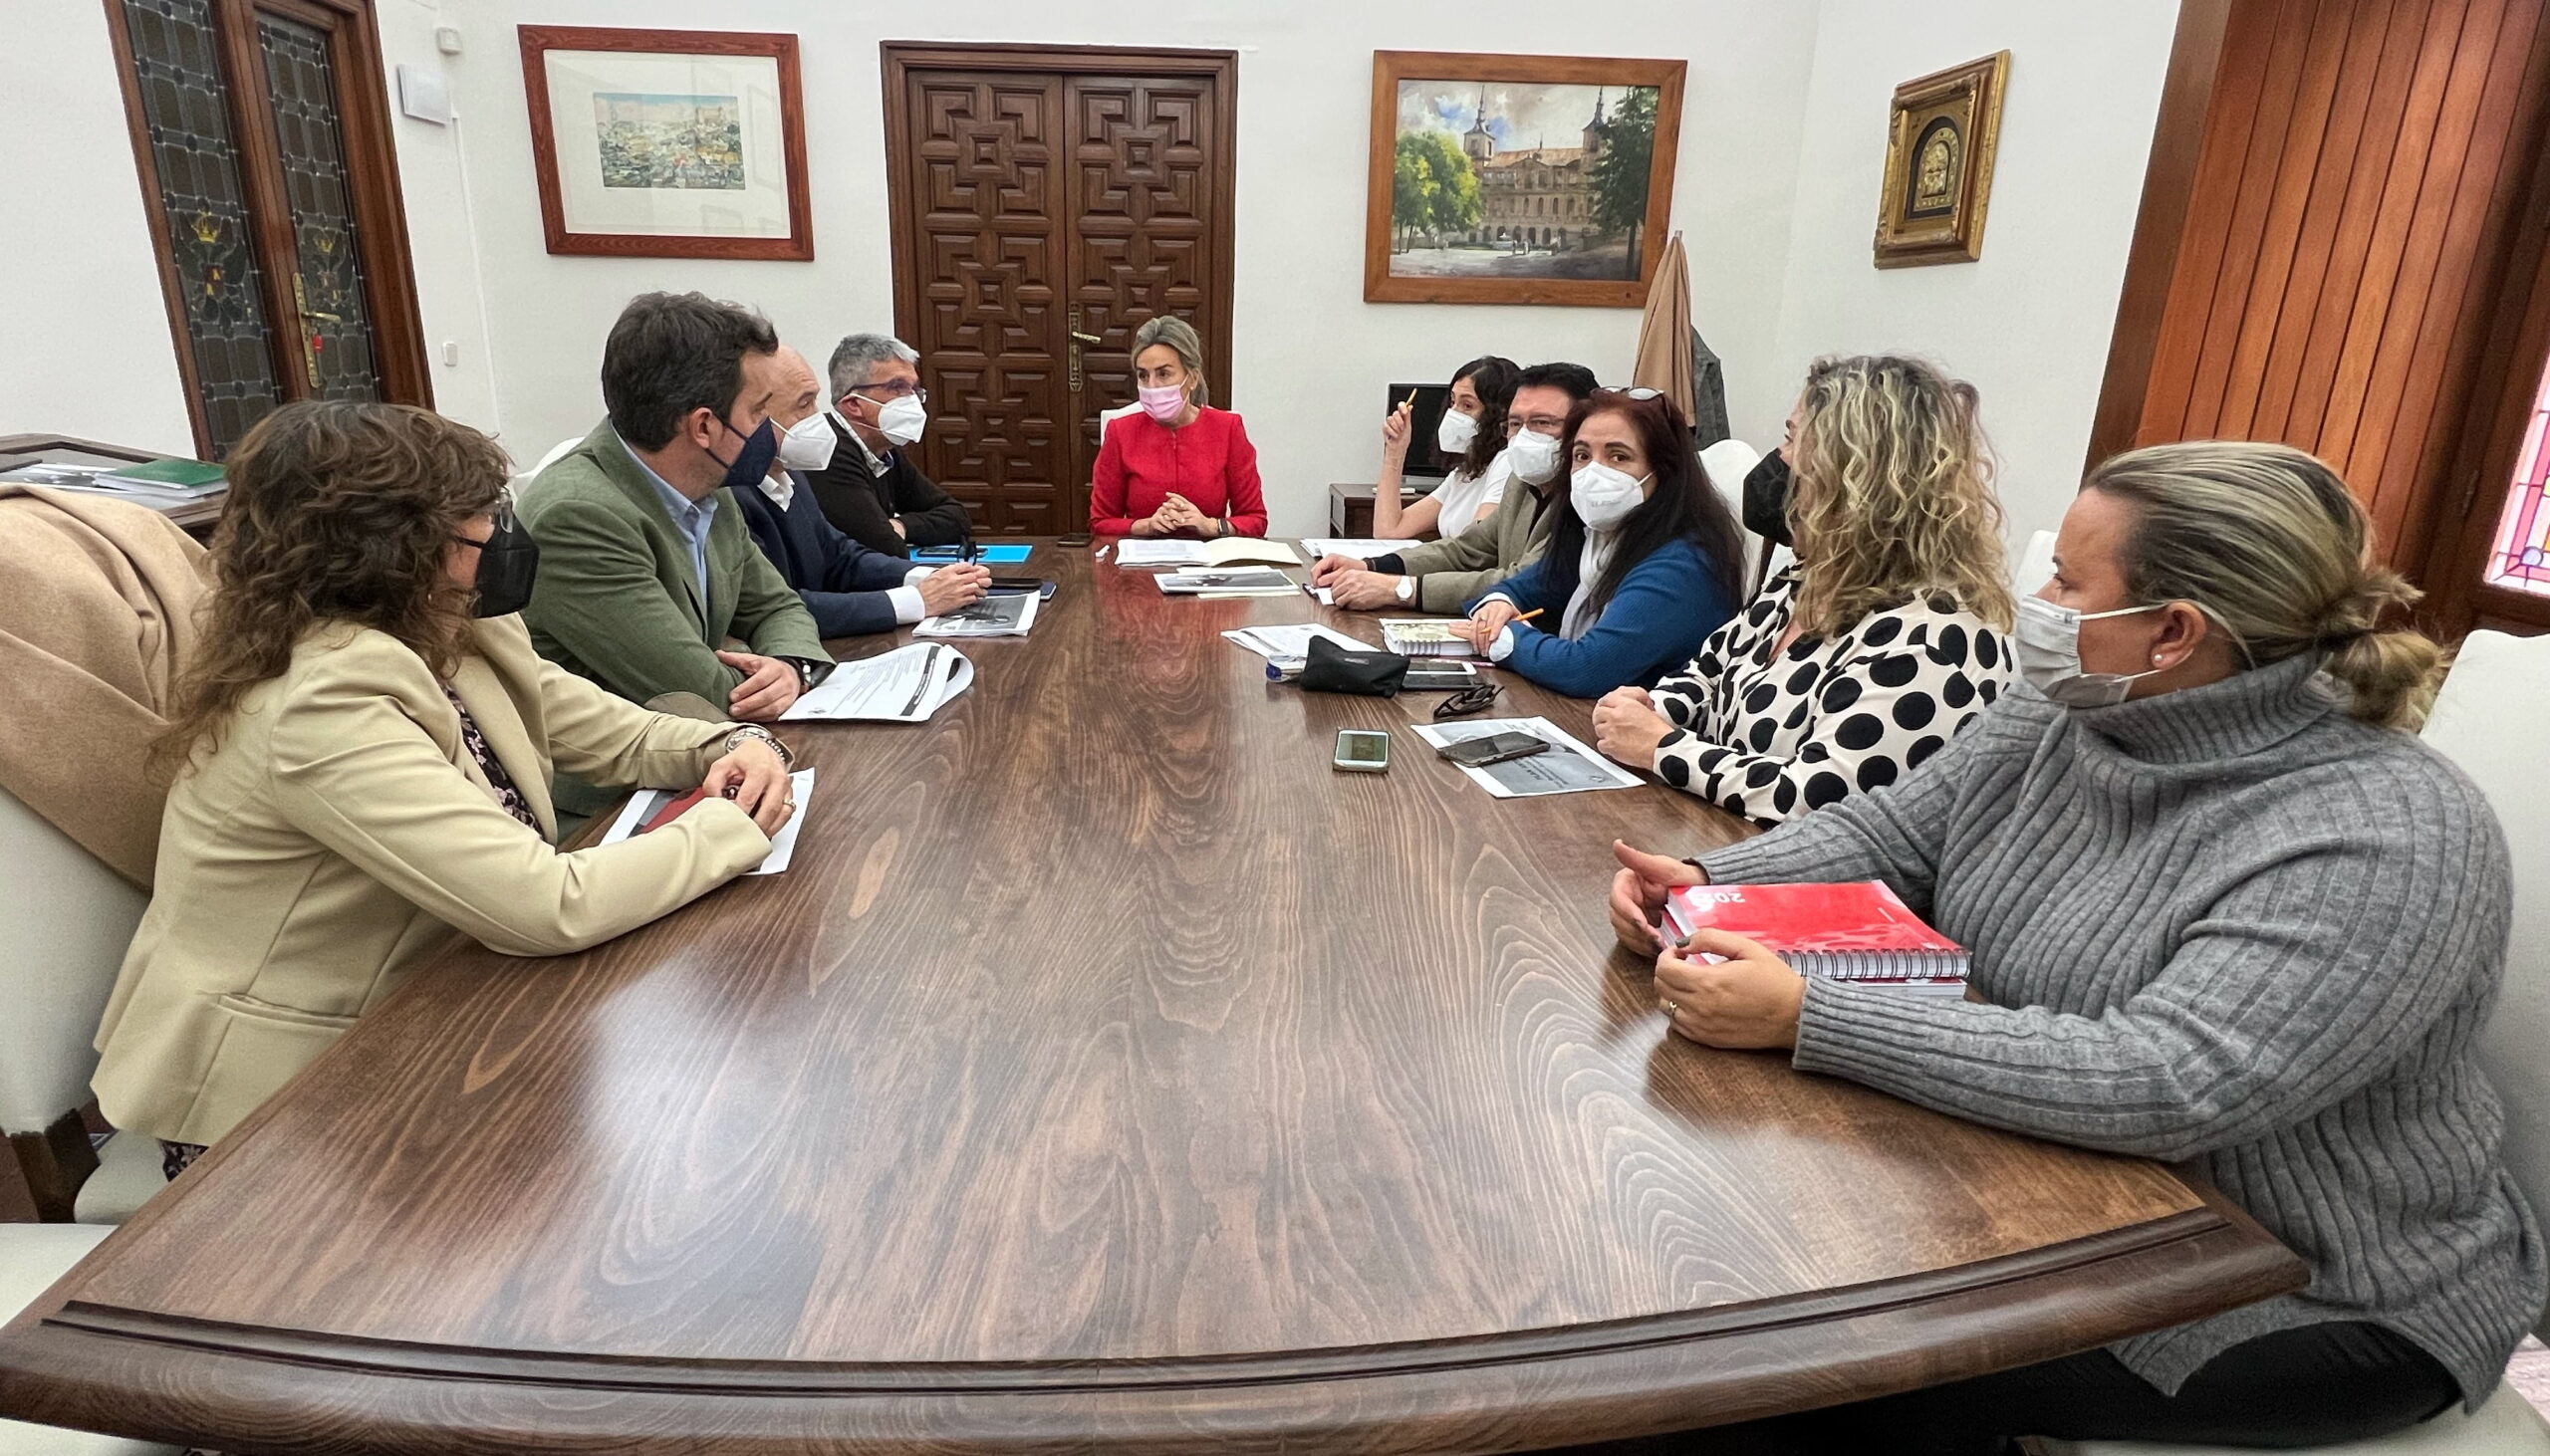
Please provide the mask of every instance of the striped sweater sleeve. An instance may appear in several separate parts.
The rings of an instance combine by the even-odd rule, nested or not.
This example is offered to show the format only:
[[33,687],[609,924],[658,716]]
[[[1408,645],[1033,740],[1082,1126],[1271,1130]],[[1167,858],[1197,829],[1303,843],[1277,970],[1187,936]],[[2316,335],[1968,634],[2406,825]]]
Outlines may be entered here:
[[[2264,840],[2278,849],[2227,877],[2221,892],[2188,922],[2159,974],[2126,1001],[2096,1017],[1908,997],[1811,978],[1799,1027],[1794,1065],[1840,1075],[1957,1116],[2093,1148],[2172,1160],[2248,1143],[2311,1118],[2390,1071],[2455,999],[2467,977],[2494,964],[2508,929],[2508,896],[2464,893],[2463,886],[2506,883],[2506,848],[2483,805],[2416,793],[2393,777],[2369,773],[2347,793],[2304,800]],[[2064,865],[2048,862],[2036,872],[2060,877]]]

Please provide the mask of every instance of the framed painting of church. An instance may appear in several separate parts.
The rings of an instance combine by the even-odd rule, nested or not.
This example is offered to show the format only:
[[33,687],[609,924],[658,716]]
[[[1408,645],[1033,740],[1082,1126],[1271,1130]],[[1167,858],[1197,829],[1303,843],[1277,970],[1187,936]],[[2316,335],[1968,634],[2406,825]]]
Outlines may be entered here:
[[1379,51],[1375,63],[1365,280],[1366,301],[1642,307],[1667,234],[1686,67],[1683,61]]
[[1884,268],[1974,261],[1980,256],[2010,55],[2005,51],[1905,83],[1895,91],[1874,250],[1875,265]]

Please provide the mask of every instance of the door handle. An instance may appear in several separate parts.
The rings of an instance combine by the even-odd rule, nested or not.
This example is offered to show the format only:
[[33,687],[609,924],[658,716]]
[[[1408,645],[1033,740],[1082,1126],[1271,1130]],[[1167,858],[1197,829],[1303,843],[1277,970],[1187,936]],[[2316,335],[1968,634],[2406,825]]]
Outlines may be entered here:
[[1103,343],[1102,337],[1073,330],[1070,337],[1080,345],[1093,346]]

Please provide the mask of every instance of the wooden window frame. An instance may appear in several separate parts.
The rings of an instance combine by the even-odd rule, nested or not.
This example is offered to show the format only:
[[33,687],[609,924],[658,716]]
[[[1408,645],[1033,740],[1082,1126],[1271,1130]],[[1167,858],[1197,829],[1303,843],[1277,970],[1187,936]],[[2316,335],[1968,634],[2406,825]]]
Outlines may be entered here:
[[[278,384],[288,400],[314,396],[307,353],[282,341],[308,339],[294,287],[299,261],[255,23],[262,12],[307,25],[327,33],[351,208],[360,245],[376,366],[383,400],[432,407],[431,381],[418,310],[378,28],[372,0],[211,0],[226,104],[245,202],[253,225]],[[210,458],[214,443],[206,413],[123,0],[103,0],[175,353],[198,454]]]

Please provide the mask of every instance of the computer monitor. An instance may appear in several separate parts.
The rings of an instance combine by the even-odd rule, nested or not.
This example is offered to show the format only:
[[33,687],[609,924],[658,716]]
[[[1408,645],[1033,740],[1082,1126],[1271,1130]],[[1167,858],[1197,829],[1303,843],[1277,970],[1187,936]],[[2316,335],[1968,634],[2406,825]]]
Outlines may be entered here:
[[1440,418],[1448,403],[1448,386],[1441,383],[1402,382],[1389,384],[1384,414],[1396,409],[1413,393],[1414,402],[1411,408],[1411,436],[1403,473],[1405,480],[1419,483],[1441,481],[1453,462],[1442,459],[1435,445]]

